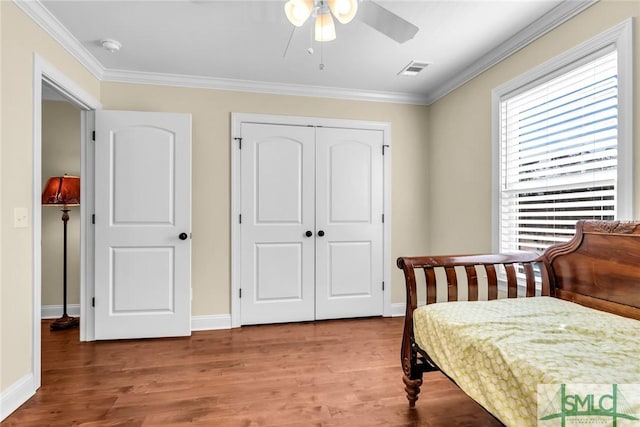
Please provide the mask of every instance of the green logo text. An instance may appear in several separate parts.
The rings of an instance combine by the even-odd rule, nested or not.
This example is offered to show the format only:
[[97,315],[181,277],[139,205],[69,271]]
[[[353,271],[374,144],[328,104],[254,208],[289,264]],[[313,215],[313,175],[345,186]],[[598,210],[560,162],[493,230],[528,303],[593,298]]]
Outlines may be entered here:
[[619,419],[631,420],[634,421],[640,419],[629,413],[631,407],[619,390],[617,384],[611,385],[611,392],[599,393],[569,393],[565,384],[561,384],[559,389],[552,398],[540,417],[541,421],[560,419],[562,427],[566,426],[567,419],[571,418],[572,423],[588,424],[592,424],[599,421],[612,423],[612,427],[617,427]]

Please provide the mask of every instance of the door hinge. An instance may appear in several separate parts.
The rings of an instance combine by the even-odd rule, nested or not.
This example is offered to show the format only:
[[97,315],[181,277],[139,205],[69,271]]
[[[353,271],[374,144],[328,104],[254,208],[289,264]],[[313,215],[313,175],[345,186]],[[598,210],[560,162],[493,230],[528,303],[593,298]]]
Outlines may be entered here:
[[385,289],[385,283],[383,280],[382,285],[382,291],[386,290]]
[[92,224],[95,224],[95,214],[92,214]]
[[96,139],[96,135],[95,131],[92,131],[92,141],[95,141]]
[[242,290],[240,287],[239,292],[239,298],[242,298]]
[[386,215],[382,214],[382,223],[386,222],[385,221],[385,216]]
[[242,139],[244,138],[240,137],[235,137],[234,140],[237,140],[239,144],[239,149],[242,149]]
[[91,302],[92,307],[95,307],[95,297],[92,297],[92,304]]
[[384,157],[385,153],[385,148],[387,148],[390,146],[387,144],[383,144],[382,147],[382,154]]
[[239,214],[239,224],[242,224],[242,214]]

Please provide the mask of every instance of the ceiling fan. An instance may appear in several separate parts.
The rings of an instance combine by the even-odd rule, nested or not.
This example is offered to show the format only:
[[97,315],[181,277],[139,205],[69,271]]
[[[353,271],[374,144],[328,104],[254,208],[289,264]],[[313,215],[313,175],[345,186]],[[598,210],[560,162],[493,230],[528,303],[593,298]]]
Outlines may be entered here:
[[418,27],[378,4],[369,0],[288,0],[285,4],[285,13],[290,22],[297,27],[302,26],[311,15],[315,17],[315,41],[330,41],[336,39],[334,16],[341,24],[347,24],[355,18],[394,40],[399,43],[403,43],[413,38],[418,31]]

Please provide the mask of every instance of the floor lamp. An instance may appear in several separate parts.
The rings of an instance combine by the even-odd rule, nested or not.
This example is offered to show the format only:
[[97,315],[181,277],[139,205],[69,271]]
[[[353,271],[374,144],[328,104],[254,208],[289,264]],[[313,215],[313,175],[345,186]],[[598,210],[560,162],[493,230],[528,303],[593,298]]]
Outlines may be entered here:
[[69,316],[67,312],[67,224],[69,217],[70,206],[79,206],[80,202],[80,178],[76,176],[70,176],[65,174],[64,176],[50,177],[46,184],[42,196],[42,206],[62,206],[62,219],[64,226],[63,261],[63,315],[54,321],[50,326],[51,330],[60,330],[78,327],[80,319]]

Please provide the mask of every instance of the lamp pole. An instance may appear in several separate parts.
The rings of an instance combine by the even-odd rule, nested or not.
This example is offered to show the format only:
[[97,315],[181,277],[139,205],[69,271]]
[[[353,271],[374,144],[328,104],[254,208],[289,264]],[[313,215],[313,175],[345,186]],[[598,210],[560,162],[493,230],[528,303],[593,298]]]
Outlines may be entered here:
[[78,326],[79,322],[79,318],[70,317],[67,312],[67,223],[69,219],[69,210],[65,205],[62,210],[63,232],[64,233],[63,240],[63,313],[62,317],[55,320],[50,326],[51,330],[58,330],[74,328]]

